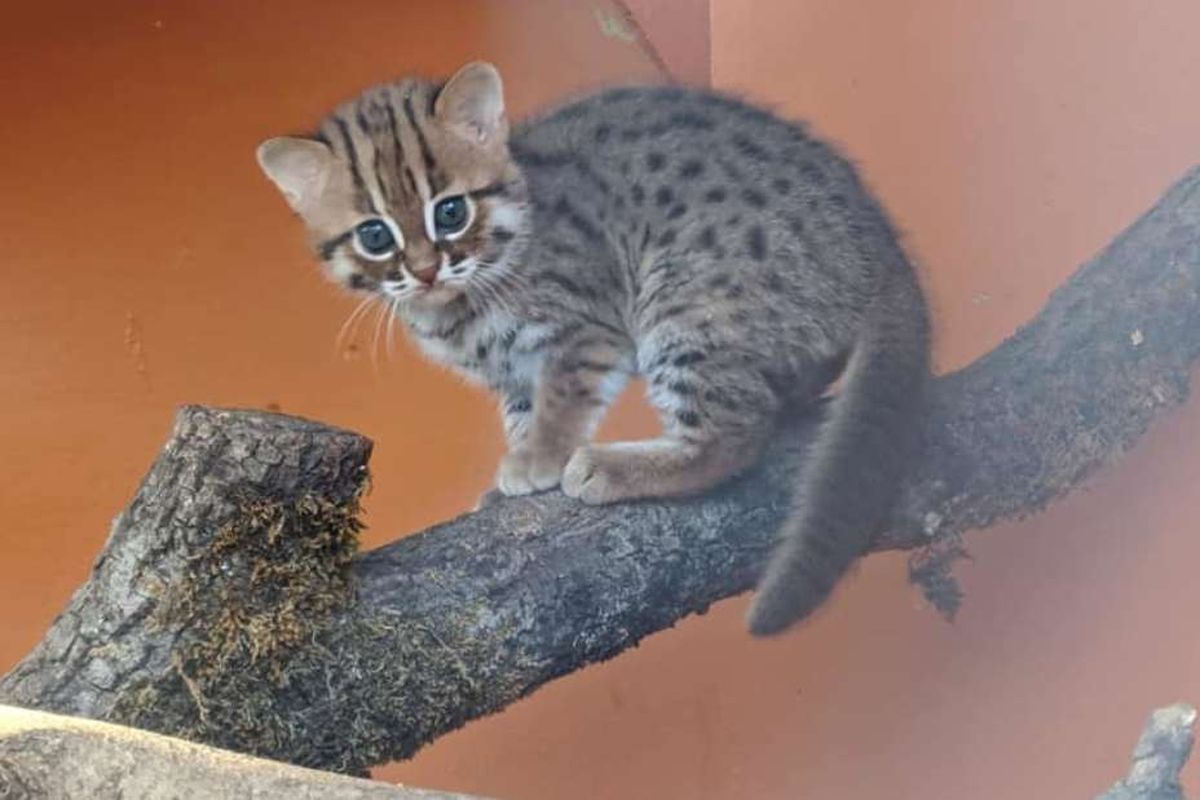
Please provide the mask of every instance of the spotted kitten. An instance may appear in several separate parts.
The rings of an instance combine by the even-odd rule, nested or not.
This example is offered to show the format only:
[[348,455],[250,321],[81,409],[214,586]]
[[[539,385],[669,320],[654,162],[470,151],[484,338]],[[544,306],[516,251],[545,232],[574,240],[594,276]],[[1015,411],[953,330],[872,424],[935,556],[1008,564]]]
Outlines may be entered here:
[[[799,480],[795,506],[749,615],[750,629],[759,636],[779,632],[817,607],[888,519],[906,466],[928,371],[928,321],[920,287],[887,219],[845,158],[798,126],[722,95],[679,88],[618,88],[579,100],[509,130],[499,74],[491,65],[474,62],[443,84],[413,78],[371,89],[336,110],[311,137],[270,139],[257,150],[260,165],[306,224],[315,250],[333,278],[356,291],[384,295],[426,354],[488,385],[500,395],[509,447],[496,479],[503,494],[519,495],[555,487],[589,504],[687,494],[711,487],[755,462],[782,415],[809,407],[838,376],[845,380]],[[634,374],[644,375],[665,429],[659,439],[590,445],[588,441],[604,409]]]

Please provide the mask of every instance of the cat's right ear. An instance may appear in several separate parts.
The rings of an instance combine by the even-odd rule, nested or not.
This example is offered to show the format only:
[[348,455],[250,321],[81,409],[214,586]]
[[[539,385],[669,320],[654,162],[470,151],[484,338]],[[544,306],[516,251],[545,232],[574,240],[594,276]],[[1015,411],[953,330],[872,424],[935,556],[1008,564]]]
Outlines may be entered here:
[[269,179],[277,186],[292,209],[302,216],[307,217],[329,181],[335,159],[331,150],[323,143],[310,139],[291,137],[279,137],[266,140],[256,150],[258,164]]
[[496,68],[488,62],[473,62],[463,67],[449,79],[441,89],[434,104],[434,115],[470,141],[485,145],[493,145],[507,136],[502,78]]

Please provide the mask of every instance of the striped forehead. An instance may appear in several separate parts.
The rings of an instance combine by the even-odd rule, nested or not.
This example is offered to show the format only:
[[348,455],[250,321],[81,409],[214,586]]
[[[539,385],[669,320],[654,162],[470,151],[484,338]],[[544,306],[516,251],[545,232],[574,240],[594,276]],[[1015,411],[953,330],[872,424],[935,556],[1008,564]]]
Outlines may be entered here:
[[445,189],[448,181],[430,146],[430,139],[436,135],[433,108],[439,88],[416,81],[374,88],[336,111],[321,127],[320,136],[347,163],[354,188],[357,211],[366,214],[382,214],[387,211],[418,213],[425,203]]

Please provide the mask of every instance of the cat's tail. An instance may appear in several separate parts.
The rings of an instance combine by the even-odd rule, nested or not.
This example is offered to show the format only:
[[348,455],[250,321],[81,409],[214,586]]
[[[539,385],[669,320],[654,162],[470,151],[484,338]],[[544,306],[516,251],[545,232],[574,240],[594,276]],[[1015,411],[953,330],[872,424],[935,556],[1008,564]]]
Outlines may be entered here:
[[865,328],[847,365],[844,384],[802,467],[793,511],[782,527],[781,540],[766,569],[747,619],[752,634],[762,636],[778,633],[810,614],[827,598],[838,581],[890,519],[916,438],[929,370],[929,326],[926,308],[916,277],[906,263],[889,269],[868,311]]

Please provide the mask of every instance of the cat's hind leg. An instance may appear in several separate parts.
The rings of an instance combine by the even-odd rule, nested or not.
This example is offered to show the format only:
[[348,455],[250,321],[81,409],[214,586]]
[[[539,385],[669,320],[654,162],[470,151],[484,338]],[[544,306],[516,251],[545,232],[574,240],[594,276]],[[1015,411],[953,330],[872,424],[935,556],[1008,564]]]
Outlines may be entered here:
[[755,463],[775,425],[780,402],[756,360],[730,350],[709,350],[679,342],[656,353],[644,369],[649,397],[663,421],[663,434],[653,440],[585,445],[576,450],[563,471],[562,491],[593,505],[640,498],[676,496],[703,491]]

